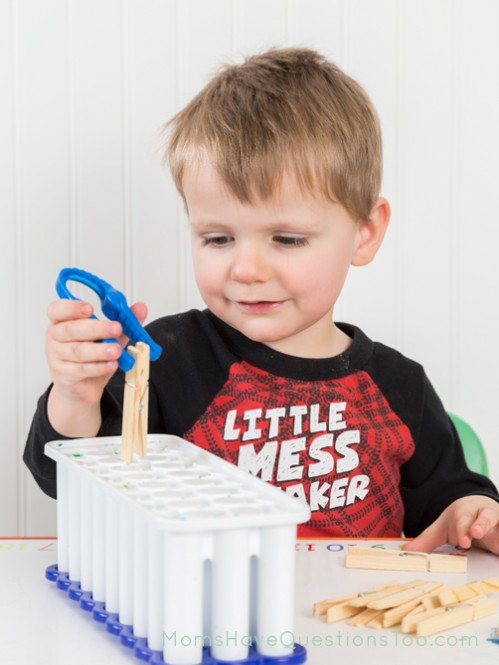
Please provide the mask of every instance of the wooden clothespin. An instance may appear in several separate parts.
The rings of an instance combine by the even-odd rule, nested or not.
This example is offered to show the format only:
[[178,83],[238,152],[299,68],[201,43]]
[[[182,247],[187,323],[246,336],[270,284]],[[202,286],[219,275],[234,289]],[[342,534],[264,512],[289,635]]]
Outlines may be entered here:
[[372,603],[379,601],[382,601],[388,598],[390,598],[410,588],[397,582],[397,584],[379,591],[370,593],[362,592],[358,594],[357,598],[350,602],[352,605],[360,608],[381,609]]
[[446,587],[438,593],[438,600],[441,606],[448,606],[456,603],[463,602],[477,596],[490,594],[499,591],[499,578],[489,578],[484,580],[457,587]]
[[322,601],[314,606],[314,615],[326,615],[326,621],[331,622],[346,619],[349,625],[376,628],[390,628],[399,624],[403,633],[414,633],[418,636],[425,636],[492,615],[497,611],[497,602],[486,596],[499,590],[499,581],[496,577],[489,579],[454,588],[448,587],[443,584],[417,580],[403,584],[396,582],[378,586],[363,592]]
[[428,586],[422,581],[414,581],[402,585],[397,582],[381,585],[370,590],[318,603],[314,607],[314,616],[326,614],[326,621],[329,623],[353,617],[351,625],[366,625],[374,627],[374,623],[382,618],[384,609],[397,606],[407,601],[422,597],[426,590],[424,586]]
[[321,601],[315,603],[313,609],[313,616],[322,616],[327,614],[327,611],[330,607],[356,599],[365,597],[369,594],[373,594],[393,587],[401,588],[399,582],[389,582],[384,584],[378,585],[368,590],[359,593],[355,593],[340,597]]
[[423,611],[422,598],[417,598],[382,612],[383,628],[388,628],[399,624],[405,616],[414,611],[419,611],[418,608],[422,607],[421,611]]
[[133,357],[135,361],[134,365],[125,375],[124,401],[123,408],[121,458],[127,463],[132,462],[134,452],[143,457],[146,455],[148,411],[149,354],[150,355],[149,345],[143,342],[137,342],[136,346],[130,346],[126,349]]
[[358,626],[366,626],[374,627],[374,622],[377,622],[384,612],[380,610],[369,609],[367,608],[346,621],[347,625]]
[[485,596],[478,596],[465,602],[419,613],[411,616],[406,616],[402,621],[402,632],[406,633],[413,632],[418,636],[427,636],[432,634],[495,614],[497,607],[497,602]]
[[418,599],[419,600],[429,592],[433,590],[434,585],[427,585],[423,584],[416,587],[403,588],[398,592],[387,597],[369,602],[367,606],[371,609],[386,610],[404,605]]
[[418,572],[430,572],[463,573],[467,571],[467,557],[460,554],[424,553],[353,546],[349,546],[345,564],[347,568],[405,571]]

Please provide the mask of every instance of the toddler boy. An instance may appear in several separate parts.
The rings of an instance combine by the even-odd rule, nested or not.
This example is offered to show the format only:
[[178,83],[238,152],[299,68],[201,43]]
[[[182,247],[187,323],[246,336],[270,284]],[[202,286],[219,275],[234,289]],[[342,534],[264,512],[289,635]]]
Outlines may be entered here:
[[[382,242],[391,215],[387,201],[379,196],[382,163],[379,121],[366,94],[359,85],[314,50],[277,48],[223,69],[168,125],[167,158],[189,217],[196,280],[207,309],[165,317],[149,325],[150,336],[165,349],[161,358],[150,366],[150,432],[177,434],[309,502],[312,517],[299,531],[306,536],[391,537],[420,535],[410,549],[432,549],[445,541],[468,548],[473,540],[499,555],[499,497],[491,481],[467,469],[458,436],[421,366],[382,344],[373,342],[354,325],[335,323],[332,315],[350,265],[363,266],[373,259]],[[91,319],[89,304],[62,300],[50,304],[46,351],[53,383],[39,404],[23,457],[43,490],[55,497],[55,468],[43,454],[43,443],[60,438],[120,434],[123,376],[116,372],[119,345],[94,343],[121,333],[118,323]],[[139,319],[145,320],[146,306],[139,303],[134,308]]]

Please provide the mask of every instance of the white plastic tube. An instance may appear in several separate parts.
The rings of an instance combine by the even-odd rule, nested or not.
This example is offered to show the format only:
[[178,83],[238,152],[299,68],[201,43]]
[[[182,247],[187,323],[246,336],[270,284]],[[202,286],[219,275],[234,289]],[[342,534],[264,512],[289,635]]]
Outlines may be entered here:
[[259,653],[265,656],[280,656],[289,655],[293,632],[294,602],[294,577],[296,528],[292,526],[275,526],[262,528],[260,535],[260,548],[258,568],[257,635],[259,643],[257,649]]
[[122,624],[127,625],[132,625],[133,621],[133,536],[134,520],[130,509],[125,505],[121,504],[119,507],[119,611],[119,619]]
[[80,478],[73,472],[68,480],[69,488],[69,525],[68,529],[69,537],[69,576],[72,581],[80,581],[81,577],[81,511],[80,488]]
[[81,540],[80,544],[81,550],[81,571],[80,586],[83,591],[90,591],[93,587],[92,564],[92,510],[93,506],[91,485],[82,478],[80,486],[80,507],[81,523],[80,536]]
[[164,533],[164,635],[163,658],[170,665],[196,665],[202,661],[202,650],[204,642],[203,629],[203,568],[202,535],[198,533],[179,534],[175,533]]
[[148,577],[147,573],[148,567],[148,531],[147,524],[142,515],[135,513],[133,519],[133,573],[132,577],[133,593],[133,631],[135,636],[141,638],[147,637],[148,633]]
[[148,582],[147,586],[148,592],[148,625],[147,629],[148,637],[148,645],[150,649],[161,651],[163,648],[163,605],[162,601],[163,593],[163,539],[162,534],[155,526],[151,525],[148,530]]
[[106,577],[105,564],[105,543],[106,521],[105,501],[104,494],[98,487],[92,487],[92,513],[93,517],[92,528],[92,596],[95,601],[100,602],[105,601],[105,581]]
[[119,613],[119,512],[117,503],[114,498],[107,496],[105,500],[106,525],[105,536],[105,598],[106,610],[111,613]]
[[69,502],[68,479],[68,468],[63,464],[58,464],[57,469],[57,526],[58,538],[57,542],[58,562],[58,567],[59,571],[68,573],[69,569]]
[[249,531],[245,530],[226,530],[217,532],[214,536],[214,551],[212,569],[212,629],[213,646],[211,652],[214,658],[231,661],[243,659],[248,657],[250,618],[250,576]]

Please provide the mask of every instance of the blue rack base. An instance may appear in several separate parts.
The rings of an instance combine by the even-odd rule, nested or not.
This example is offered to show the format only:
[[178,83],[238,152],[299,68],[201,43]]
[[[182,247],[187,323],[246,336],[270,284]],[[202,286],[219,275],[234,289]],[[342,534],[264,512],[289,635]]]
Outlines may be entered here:
[[[58,570],[57,563],[46,568],[45,575],[46,579],[56,584],[57,588],[66,593],[68,598],[78,603],[82,610],[91,613],[93,619],[104,626],[109,633],[119,638],[119,643],[133,652],[136,658],[151,665],[169,665],[164,661],[162,652],[149,649],[147,639],[136,637],[133,633],[133,627],[121,623],[116,613],[107,612],[104,603],[94,600],[90,591],[81,590],[80,583],[70,579],[68,573]],[[203,656],[200,665],[300,665],[306,662],[306,648],[296,643],[289,655],[277,657],[263,656],[257,653],[255,647],[250,647],[248,657],[242,660],[232,661],[221,661],[212,657],[208,646],[203,649]]]

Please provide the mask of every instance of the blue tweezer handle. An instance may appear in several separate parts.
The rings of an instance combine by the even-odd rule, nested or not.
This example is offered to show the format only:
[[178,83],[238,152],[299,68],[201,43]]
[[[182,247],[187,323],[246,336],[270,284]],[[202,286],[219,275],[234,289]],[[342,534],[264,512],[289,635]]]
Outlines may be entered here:
[[[56,284],[56,291],[60,298],[78,300],[68,289],[67,281],[77,281],[92,289],[100,298],[102,311],[107,318],[113,321],[118,321],[122,326],[124,333],[130,340],[133,345],[140,341],[150,345],[150,360],[158,360],[162,352],[162,348],[152,340],[128,306],[125,296],[108,283],[93,274],[77,268],[66,268],[60,271]],[[124,348],[118,362],[119,367],[124,371],[128,371],[133,367],[135,360]],[[111,343],[119,343],[118,339],[107,339],[101,341]],[[97,319],[94,314],[91,318]]]

